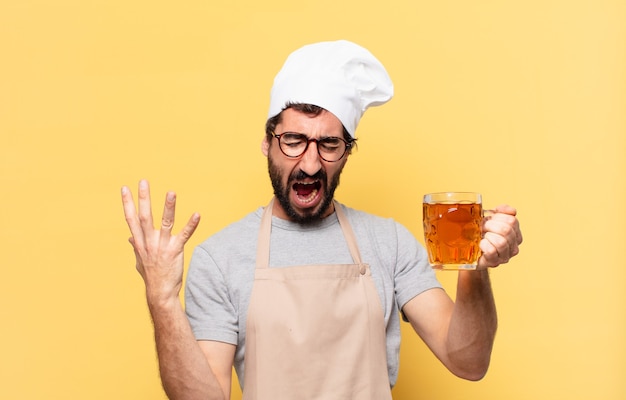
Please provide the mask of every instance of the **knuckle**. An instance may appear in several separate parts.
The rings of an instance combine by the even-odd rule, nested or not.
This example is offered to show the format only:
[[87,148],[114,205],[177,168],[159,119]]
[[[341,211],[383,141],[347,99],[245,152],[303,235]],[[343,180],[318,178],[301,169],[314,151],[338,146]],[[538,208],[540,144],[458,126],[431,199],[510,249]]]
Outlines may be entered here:
[[139,213],[138,217],[141,222],[145,222],[149,219],[149,215],[147,213],[143,212],[141,213]]
[[513,231],[513,227],[511,225],[507,224],[502,224],[499,228],[499,232],[501,236],[507,237],[510,236]]
[[188,230],[190,229],[184,228],[180,233],[180,235],[184,242],[186,242],[191,236],[191,232]]
[[495,251],[498,252],[505,247],[508,247],[508,243],[505,238],[502,235],[494,233],[489,233],[491,234],[486,235],[486,237],[492,245],[493,246]]

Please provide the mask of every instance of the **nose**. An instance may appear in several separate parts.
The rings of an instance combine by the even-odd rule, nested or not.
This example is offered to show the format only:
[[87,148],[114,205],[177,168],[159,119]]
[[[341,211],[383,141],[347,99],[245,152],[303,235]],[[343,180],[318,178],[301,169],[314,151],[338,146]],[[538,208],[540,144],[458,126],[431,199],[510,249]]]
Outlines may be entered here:
[[320,157],[318,152],[317,143],[314,141],[310,141],[308,147],[302,157],[300,161],[300,169],[308,175],[311,176],[316,174],[320,170],[322,166]]

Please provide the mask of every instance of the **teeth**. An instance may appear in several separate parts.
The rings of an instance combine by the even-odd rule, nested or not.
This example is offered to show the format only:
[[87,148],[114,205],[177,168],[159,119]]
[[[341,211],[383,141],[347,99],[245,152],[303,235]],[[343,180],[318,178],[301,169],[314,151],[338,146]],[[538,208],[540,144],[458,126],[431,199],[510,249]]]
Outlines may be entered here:
[[312,201],[316,196],[318,192],[318,190],[314,190],[306,197],[304,197],[298,196],[303,203],[308,203]]

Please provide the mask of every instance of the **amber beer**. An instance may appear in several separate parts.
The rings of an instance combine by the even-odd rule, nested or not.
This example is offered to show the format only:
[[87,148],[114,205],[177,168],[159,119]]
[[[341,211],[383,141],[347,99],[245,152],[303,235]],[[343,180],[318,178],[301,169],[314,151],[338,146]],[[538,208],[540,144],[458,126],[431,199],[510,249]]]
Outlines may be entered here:
[[445,270],[475,269],[480,253],[479,243],[481,239],[482,211],[481,195],[477,193],[462,192],[426,193],[423,203],[423,220],[425,241],[431,268]]

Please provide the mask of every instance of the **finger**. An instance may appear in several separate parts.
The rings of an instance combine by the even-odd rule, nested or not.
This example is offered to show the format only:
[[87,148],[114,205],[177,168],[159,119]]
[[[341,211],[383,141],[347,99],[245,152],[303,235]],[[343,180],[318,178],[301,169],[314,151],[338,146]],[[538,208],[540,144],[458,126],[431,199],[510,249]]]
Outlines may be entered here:
[[509,220],[509,219],[501,221],[502,224],[497,232],[506,238],[509,244],[511,256],[518,254],[519,250],[519,246],[522,242],[522,238],[521,233],[517,219],[514,218],[513,220]]
[[176,239],[180,247],[184,246],[193,234],[195,231],[200,221],[200,216],[198,213],[194,213],[180,233],[177,235]]
[[127,186],[123,186],[121,191],[122,197],[123,208],[127,224],[131,232],[133,239],[133,246],[134,242],[138,242],[143,243],[144,239],[142,230],[140,225],[131,191]]
[[139,221],[145,237],[148,239],[150,238],[154,230],[152,213],[151,208],[151,204],[149,184],[146,180],[142,180],[139,182],[138,203],[138,209]]
[[481,250],[481,256],[478,261],[477,266],[479,268],[489,268],[496,267],[500,264],[498,251],[494,245],[486,239],[482,239],[479,245]]
[[519,222],[516,218],[512,226],[512,236],[513,236],[511,244],[512,250],[514,250],[516,255],[519,251],[519,246],[523,241],[523,239],[521,231],[519,226]]
[[497,247],[498,251],[501,255],[506,255],[509,257],[500,261],[507,262],[509,258],[519,253],[517,233],[515,227],[517,220],[513,216],[505,214],[497,214],[490,220],[484,223],[485,235],[486,238],[488,234],[491,239],[490,241]]
[[484,256],[483,264],[490,266],[496,266],[500,264],[508,262],[511,258],[519,253],[519,245],[522,241],[521,232],[519,228],[519,222],[516,217],[517,212],[514,208],[507,205],[499,205],[494,211],[489,218],[485,218],[483,224],[483,240],[480,245]]
[[481,259],[478,264],[481,267],[495,267],[508,262],[513,255],[507,241],[502,236],[488,232],[480,242],[480,246],[482,254]]
[[506,237],[491,232],[487,232],[483,238],[490,243],[495,249],[495,251],[497,254],[497,258],[500,263],[508,261],[510,257],[510,247],[509,242]]
[[[496,213],[505,214],[515,217],[517,216],[517,210],[511,206],[504,204],[506,205],[500,205],[496,207],[495,211]],[[513,227],[515,231],[516,237],[516,244],[518,245],[522,243],[523,239],[519,224],[519,222],[516,217],[513,223]]]
[[162,218],[161,223],[160,241],[162,245],[164,245],[169,242],[175,219],[175,214],[176,194],[173,192],[168,192],[166,196]]
[[517,215],[517,210],[509,205],[503,204],[504,205],[499,205],[493,210],[497,213],[501,213],[510,215],[515,216]]
[[521,243],[519,236],[521,233],[519,230],[519,225],[516,217],[509,214],[498,213],[483,222],[483,232],[493,232],[506,238],[509,243],[511,248],[515,248]]
[[523,237],[520,226],[519,221],[516,219],[514,226],[515,234],[516,232],[517,245],[519,246],[523,241]]
[[132,245],[135,257],[136,257],[136,264],[135,266],[138,272],[143,276],[143,268],[142,257],[135,243],[134,237],[130,237],[132,238],[129,238],[129,243]]

